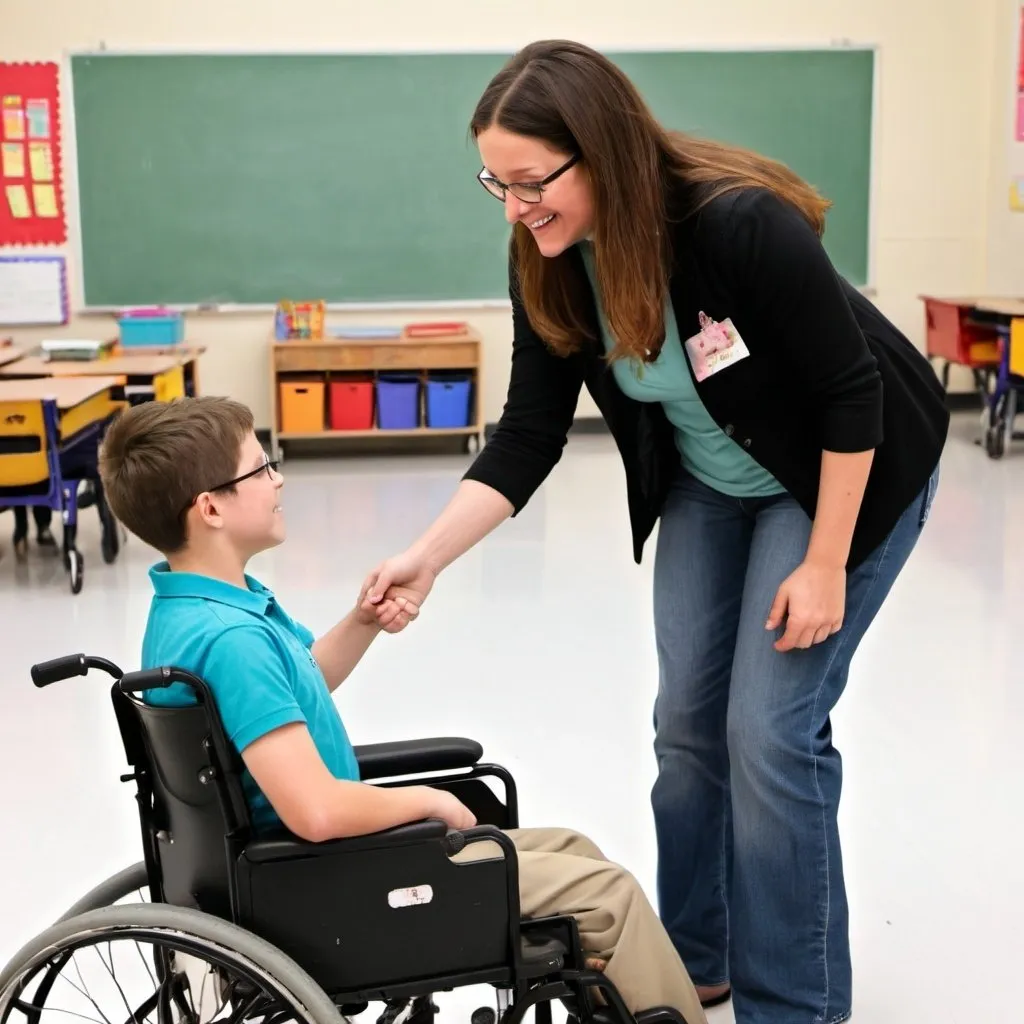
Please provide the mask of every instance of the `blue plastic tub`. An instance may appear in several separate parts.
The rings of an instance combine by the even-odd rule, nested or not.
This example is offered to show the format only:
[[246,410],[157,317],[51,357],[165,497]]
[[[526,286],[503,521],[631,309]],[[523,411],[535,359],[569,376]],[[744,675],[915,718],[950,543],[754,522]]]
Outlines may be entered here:
[[433,429],[450,429],[465,428],[470,425],[470,402],[472,382],[468,375],[439,375],[428,379],[426,386],[426,418],[427,426]]
[[123,347],[142,346],[162,346],[180,344],[184,338],[184,320],[181,314],[169,313],[161,316],[124,316],[119,318],[120,342]]
[[420,383],[418,376],[405,374],[380,374],[377,385],[378,425],[381,430],[410,430],[419,427]]

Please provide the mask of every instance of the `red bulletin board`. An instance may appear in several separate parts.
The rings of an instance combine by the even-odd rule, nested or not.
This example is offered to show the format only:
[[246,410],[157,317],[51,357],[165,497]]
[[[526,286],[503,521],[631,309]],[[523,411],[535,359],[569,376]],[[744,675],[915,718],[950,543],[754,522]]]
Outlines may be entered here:
[[58,65],[54,63],[0,63],[0,246],[62,244],[67,238],[62,176]]

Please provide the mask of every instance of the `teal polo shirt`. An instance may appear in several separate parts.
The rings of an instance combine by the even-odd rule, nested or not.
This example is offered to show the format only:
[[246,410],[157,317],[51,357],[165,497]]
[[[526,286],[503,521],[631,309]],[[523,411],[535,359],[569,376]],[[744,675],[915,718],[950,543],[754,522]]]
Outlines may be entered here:
[[[619,359],[613,365],[613,373],[620,390],[637,402],[660,402],[674,430],[676,448],[685,469],[712,489],[733,497],[750,498],[770,496],[784,492],[784,488],[743,449],[724,433],[707,411],[696,390],[687,361],[671,301],[666,300],[665,321],[666,338],[658,357],[651,363],[644,363],[634,358]],[[598,287],[593,244],[583,240],[580,248],[598,308],[603,343],[607,353],[614,347],[614,339],[606,318]]]
[[[286,614],[270,590],[246,575],[247,590],[203,575],[173,572],[164,561],[152,567],[149,574],[154,590],[142,651],[142,668],[177,666],[202,678],[211,690],[228,737],[239,752],[266,734],[289,723],[304,722],[329,772],[339,780],[359,781],[359,770],[351,742],[312,650],[313,634]],[[246,770],[242,781],[254,828],[259,831],[281,827],[280,819]],[[145,691],[143,699],[156,706],[183,706],[196,703],[192,689],[179,681],[166,688]]]

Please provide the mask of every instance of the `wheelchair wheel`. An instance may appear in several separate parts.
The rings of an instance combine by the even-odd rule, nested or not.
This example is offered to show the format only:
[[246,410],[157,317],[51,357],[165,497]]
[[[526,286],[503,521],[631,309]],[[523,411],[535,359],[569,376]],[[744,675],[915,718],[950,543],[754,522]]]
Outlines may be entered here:
[[267,1024],[294,1020],[298,1024],[343,1024],[344,1019],[325,992],[288,956],[255,935],[224,920],[194,910],[161,904],[129,904],[90,911],[57,923],[23,947],[0,973],[0,1024],[64,1024],[72,1017],[103,1024],[125,1019],[135,1024],[240,1024],[258,1019]]
[[123,870],[95,887],[83,896],[58,919],[58,923],[89,911],[111,906],[131,897],[131,902],[138,903],[148,902],[150,897],[148,879],[144,862],[139,862]]

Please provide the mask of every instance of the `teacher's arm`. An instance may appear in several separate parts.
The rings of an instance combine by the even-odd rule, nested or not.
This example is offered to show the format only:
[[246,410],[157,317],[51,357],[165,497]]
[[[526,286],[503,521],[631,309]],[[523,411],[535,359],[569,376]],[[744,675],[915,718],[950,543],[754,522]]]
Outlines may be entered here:
[[[363,584],[371,604],[381,603],[389,587],[401,584],[426,597],[438,574],[507,519],[519,513],[561,458],[574,417],[583,381],[582,356],[555,356],[533,329],[520,298],[513,273],[510,288],[513,316],[513,337],[510,382],[503,413],[493,435],[465,475],[450,503],[435,521],[407,551],[384,562]],[[379,619],[385,629],[395,608],[381,606]]]
[[733,207],[729,256],[737,292],[755,317],[774,326],[783,348],[779,353],[817,411],[822,453],[816,511],[806,554],[800,567],[784,581],[767,616],[766,629],[777,629],[785,622],[785,634],[774,645],[779,652],[818,644],[841,628],[845,612],[846,563],[876,449],[882,441],[883,391],[877,364],[850,306],[844,287],[814,230],[796,209],[769,192],[755,190],[739,198]]

